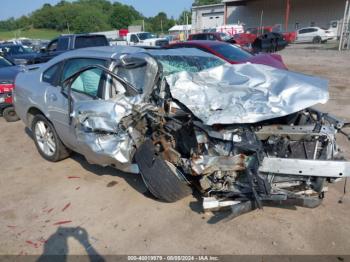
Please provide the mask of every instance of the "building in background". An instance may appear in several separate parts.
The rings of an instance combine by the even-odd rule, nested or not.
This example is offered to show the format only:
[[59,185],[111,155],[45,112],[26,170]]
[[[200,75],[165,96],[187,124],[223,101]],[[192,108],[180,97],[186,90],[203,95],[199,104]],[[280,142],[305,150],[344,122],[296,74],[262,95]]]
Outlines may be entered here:
[[215,28],[224,25],[224,4],[215,4],[213,5],[197,6],[193,6],[192,9],[192,33],[196,33]]
[[198,32],[205,30],[209,28],[214,28],[221,25],[242,23],[249,27],[281,25],[284,30],[289,31],[293,31],[299,28],[311,26],[316,26],[329,28],[332,21],[338,21],[342,19],[344,12],[345,0],[335,0],[331,1],[327,0],[241,0],[223,0],[222,4],[202,6],[193,6],[192,11],[193,31]]

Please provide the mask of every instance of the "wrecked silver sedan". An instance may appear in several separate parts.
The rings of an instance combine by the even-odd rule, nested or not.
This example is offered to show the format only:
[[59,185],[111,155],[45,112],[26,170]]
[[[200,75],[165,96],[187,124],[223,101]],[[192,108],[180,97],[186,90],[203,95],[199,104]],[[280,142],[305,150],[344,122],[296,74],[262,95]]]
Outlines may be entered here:
[[140,173],[148,189],[156,198],[168,202],[174,202],[192,193],[192,189],[198,189],[203,197],[204,210],[216,210],[229,205],[235,216],[262,206],[266,203],[288,203],[310,207],[318,206],[325,194],[326,185],[350,174],[350,163],[343,160],[334,137],[345,127],[346,123],[311,108],[318,103],[326,103],[328,99],[328,82],[322,79],[261,65],[247,64],[231,65],[211,55],[195,49],[148,50],[132,47],[105,47],[78,50],[61,55],[48,63],[21,73],[17,78],[14,98],[17,113],[33,133],[34,140],[40,154],[49,161],[58,161],[68,157],[72,150],[84,155],[90,163],[114,167],[125,172]]

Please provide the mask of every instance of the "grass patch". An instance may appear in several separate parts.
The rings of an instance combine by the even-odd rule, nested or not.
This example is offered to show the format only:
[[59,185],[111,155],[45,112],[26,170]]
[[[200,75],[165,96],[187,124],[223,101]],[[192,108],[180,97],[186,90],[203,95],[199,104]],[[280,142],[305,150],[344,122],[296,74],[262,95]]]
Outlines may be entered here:
[[0,31],[0,40],[6,40],[15,38],[24,37],[34,39],[44,39],[49,40],[54,38],[60,35],[60,34],[64,34],[69,33],[64,31],[62,32],[46,29],[32,29],[34,28],[26,30],[6,31]]

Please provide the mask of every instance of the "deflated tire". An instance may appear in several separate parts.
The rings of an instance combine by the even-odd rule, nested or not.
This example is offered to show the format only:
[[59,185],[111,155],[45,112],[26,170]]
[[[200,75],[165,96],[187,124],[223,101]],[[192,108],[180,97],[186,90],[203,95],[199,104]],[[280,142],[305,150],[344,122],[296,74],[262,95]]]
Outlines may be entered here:
[[171,164],[166,162],[161,156],[156,153],[154,146],[151,140],[147,140],[143,145],[141,145],[136,153],[135,158],[138,165],[143,179],[147,187],[152,194],[157,198],[163,201],[168,202],[175,202],[191,194],[192,190],[190,186],[186,182],[181,179],[181,175],[176,171],[176,167]]

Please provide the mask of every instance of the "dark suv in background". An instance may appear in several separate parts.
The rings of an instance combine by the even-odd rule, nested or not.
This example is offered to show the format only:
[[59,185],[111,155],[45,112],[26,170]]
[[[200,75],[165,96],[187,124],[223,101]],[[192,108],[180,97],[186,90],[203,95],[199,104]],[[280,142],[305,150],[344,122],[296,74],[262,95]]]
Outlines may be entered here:
[[54,57],[68,51],[76,49],[90,47],[105,46],[109,46],[109,43],[105,35],[89,34],[72,34],[70,35],[62,35],[57,38],[52,40],[46,47],[40,50],[40,54],[36,58],[35,63],[42,63],[46,62],[50,60]]

